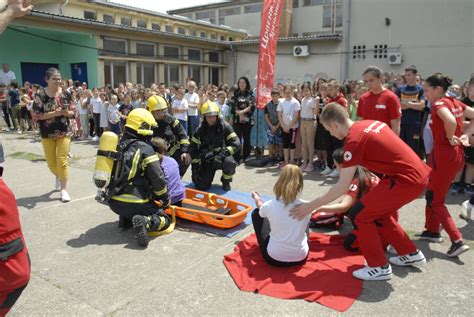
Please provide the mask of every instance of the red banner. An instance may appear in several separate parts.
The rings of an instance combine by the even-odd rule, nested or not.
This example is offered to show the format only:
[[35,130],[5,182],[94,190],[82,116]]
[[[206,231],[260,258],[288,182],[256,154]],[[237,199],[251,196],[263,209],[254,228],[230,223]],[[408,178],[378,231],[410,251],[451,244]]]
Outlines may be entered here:
[[274,68],[278,36],[278,32],[282,8],[285,0],[264,0],[263,4],[262,17],[260,36],[260,45],[258,65],[257,90],[257,108],[263,108],[271,99],[271,93],[274,83]]

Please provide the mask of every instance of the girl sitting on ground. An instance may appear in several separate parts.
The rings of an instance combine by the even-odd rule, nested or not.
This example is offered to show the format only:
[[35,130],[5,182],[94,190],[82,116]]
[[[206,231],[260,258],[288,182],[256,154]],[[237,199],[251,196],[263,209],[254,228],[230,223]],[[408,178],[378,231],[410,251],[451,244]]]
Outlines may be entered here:
[[167,183],[169,196],[170,196],[171,205],[182,207],[182,201],[185,197],[185,189],[184,185],[181,180],[180,174],[179,167],[178,163],[171,157],[167,156],[167,148],[166,141],[163,139],[158,137],[154,137],[151,142],[154,149],[157,153],[160,159],[162,169]]
[[303,188],[303,176],[300,168],[296,165],[289,164],[282,169],[278,179],[273,189],[276,199],[263,203],[258,192],[252,192],[252,197],[255,201],[257,207],[252,214],[252,219],[258,243],[263,257],[268,264],[275,266],[291,266],[304,264],[307,258],[309,251],[308,239],[309,231],[308,227],[310,215],[301,220],[297,220],[291,217],[289,212],[294,206],[303,202],[298,197]]

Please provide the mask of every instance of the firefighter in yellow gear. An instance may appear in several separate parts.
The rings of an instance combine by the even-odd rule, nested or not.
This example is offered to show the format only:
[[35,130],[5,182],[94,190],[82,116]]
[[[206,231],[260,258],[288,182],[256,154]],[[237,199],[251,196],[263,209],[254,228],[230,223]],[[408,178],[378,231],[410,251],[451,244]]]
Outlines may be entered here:
[[157,122],[157,126],[153,128],[153,137],[159,137],[165,140],[167,144],[167,151],[168,155],[175,159],[179,166],[181,178],[185,174],[191,162],[191,158],[188,153],[190,144],[188,135],[178,119],[168,113],[168,106],[166,101],[162,96],[154,95],[147,99],[147,106],[149,110],[153,115]]
[[145,109],[138,108],[131,111],[126,120],[125,131],[117,149],[121,158],[114,167],[114,178],[111,184],[112,188],[107,189],[112,192],[108,201],[111,209],[120,216],[119,226],[125,228],[133,227],[135,231],[135,238],[138,245],[146,247],[149,242],[148,232],[166,230],[170,224],[170,219],[163,211],[169,204],[168,190],[165,177],[161,168],[159,158],[151,145],[151,139],[153,135],[153,129],[157,124],[151,113]]
[[216,170],[222,170],[222,175],[221,179],[223,190],[228,191],[231,189],[230,184],[236,169],[237,164],[233,156],[240,149],[240,142],[236,134],[228,123],[220,117],[219,108],[214,102],[208,101],[201,106],[201,113],[203,117],[203,121],[191,139],[191,143],[189,152],[192,159],[192,179],[197,189],[202,190],[207,190],[212,184]]

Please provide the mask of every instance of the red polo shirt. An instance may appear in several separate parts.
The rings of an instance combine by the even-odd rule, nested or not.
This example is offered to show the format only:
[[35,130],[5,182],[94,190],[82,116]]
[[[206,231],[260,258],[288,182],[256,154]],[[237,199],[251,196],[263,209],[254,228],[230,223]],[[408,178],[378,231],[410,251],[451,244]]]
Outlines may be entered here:
[[418,184],[424,182],[427,178],[431,169],[421,161],[417,154],[403,141],[395,134],[387,124],[379,121],[368,120],[364,120],[353,123],[345,140],[344,149],[344,157],[343,168],[357,165],[361,165],[374,172],[388,177],[392,177],[402,183],[414,183]]
[[386,88],[385,90],[378,94],[375,94],[371,92],[367,92],[362,95],[359,100],[357,112],[357,116],[361,117],[365,120],[375,120],[383,122],[390,126],[390,121],[397,119],[401,117],[401,106],[398,98],[396,94]]

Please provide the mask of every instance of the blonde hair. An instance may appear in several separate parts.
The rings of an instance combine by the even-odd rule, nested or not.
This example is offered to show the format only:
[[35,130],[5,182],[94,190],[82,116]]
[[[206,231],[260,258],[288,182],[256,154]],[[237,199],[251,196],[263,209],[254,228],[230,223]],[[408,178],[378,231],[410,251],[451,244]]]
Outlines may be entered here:
[[276,183],[273,188],[273,190],[276,196],[277,200],[283,200],[286,207],[290,203],[295,200],[297,196],[303,189],[303,176],[301,171],[299,167],[293,164],[289,164],[283,168]]

